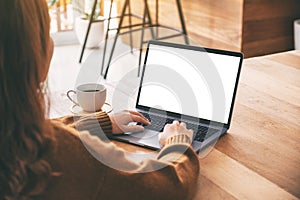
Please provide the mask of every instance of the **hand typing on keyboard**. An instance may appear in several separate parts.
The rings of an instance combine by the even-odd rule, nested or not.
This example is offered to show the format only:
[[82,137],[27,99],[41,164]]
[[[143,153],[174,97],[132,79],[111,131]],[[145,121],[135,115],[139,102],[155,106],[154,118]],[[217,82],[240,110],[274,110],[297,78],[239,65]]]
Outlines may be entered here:
[[143,124],[149,125],[151,124],[148,119],[138,112],[132,111],[123,111],[109,116],[111,120],[112,126],[112,133],[114,134],[118,134],[126,132],[136,132],[143,131],[144,129],[144,127],[140,125],[129,125],[130,122],[139,122]]
[[161,146],[165,146],[166,143],[169,138],[174,137],[180,135],[184,135],[188,137],[189,141],[189,143],[191,143],[193,138],[193,130],[189,129],[186,128],[186,124],[182,122],[180,124],[178,121],[174,120],[172,124],[166,124],[163,131],[159,135],[159,142]]

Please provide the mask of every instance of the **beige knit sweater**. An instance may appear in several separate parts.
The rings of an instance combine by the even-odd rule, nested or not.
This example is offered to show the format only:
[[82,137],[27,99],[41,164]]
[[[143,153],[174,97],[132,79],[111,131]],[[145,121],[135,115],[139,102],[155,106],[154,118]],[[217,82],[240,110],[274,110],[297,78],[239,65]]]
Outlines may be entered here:
[[[127,199],[133,200],[136,199],[150,200],[165,199],[192,199],[197,187],[197,180],[199,173],[199,164],[198,157],[187,142],[185,137],[170,139],[165,147],[160,151],[155,159],[148,159],[141,162],[137,163],[127,158],[125,152],[110,142],[104,141],[86,131],[78,131],[72,127],[76,127],[80,130],[85,130],[92,127],[91,132],[98,130],[93,130],[93,122],[97,119],[106,134],[111,134],[111,125],[110,120],[106,113],[101,112],[91,117],[77,117],[74,123],[73,117],[66,117],[59,120],[51,120],[55,130],[55,135],[57,142],[56,150],[46,158],[50,163],[54,171],[61,174],[54,177],[44,193],[36,199],[50,200],[55,199],[77,200],[104,199],[102,200]],[[115,166],[120,166],[122,170],[117,169]],[[182,153],[183,149],[187,150]]]

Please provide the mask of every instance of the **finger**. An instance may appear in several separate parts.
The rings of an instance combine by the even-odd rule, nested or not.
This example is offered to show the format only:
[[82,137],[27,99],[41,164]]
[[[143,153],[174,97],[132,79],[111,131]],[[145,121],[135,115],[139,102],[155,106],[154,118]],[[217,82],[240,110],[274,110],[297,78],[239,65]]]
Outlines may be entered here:
[[182,122],[181,121],[180,126],[181,126],[185,128],[186,128],[186,123]]
[[140,113],[135,111],[127,110],[130,114],[139,116],[143,118],[149,122],[150,122],[145,116]]
[[136,115],[137,115],[146,119],[147,119],[145,116],[140,113],[136,111],[129,110],[125,110],[131,114]]
[[142,117],[137,115],[131,114],[131,116],[130,116],[132,120],[132,121],[137,122],[138,122],[148,125],[151,123],[146,119]]
[[178,125],[179,125],[179,121],[175,120],[174,119],[173,124]]
[[123,126],[124,132],[137,132],[144,131],[144,127],[139,125],[135,125],[127,126],[125,125]]
[[165,139],[163,135],[163,132],[161,132],[158,134],[158,138],[159,144],[163,147],[165,144]]
[[163,127],[163,132],[167,132],[167,130],[169,130],[171,126],[171,124],[165,124],[164,129]]

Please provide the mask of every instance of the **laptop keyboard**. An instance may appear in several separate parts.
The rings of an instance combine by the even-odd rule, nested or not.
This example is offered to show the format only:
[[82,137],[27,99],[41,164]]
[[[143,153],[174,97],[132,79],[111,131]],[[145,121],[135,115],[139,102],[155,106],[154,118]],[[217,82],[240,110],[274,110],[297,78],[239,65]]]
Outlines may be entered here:
[[[208,128],[208,127],[190,123],[186,122],[187,129],[192,129],[194,132],[194,140],[201,142],[202,142],[213,134],[219,131],[218,129]],[[160,117],[161,116],[154,115],[152,116],[148,114],[150,113],[141,112],[151,123],[151,125],[147,126],[148,129],[153,130],[160,132],[162,132],[165,125],[168,124],[173,123],[174,119],[175,121],[176,119]],[[146,126],[144,125],[139,123],[139,125],[141,125]]]

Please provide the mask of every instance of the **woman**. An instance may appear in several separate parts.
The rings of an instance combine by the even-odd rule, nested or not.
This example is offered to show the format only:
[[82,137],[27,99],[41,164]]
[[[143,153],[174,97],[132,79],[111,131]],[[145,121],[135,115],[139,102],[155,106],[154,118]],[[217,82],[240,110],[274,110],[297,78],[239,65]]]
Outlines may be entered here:
[[[167,125],[162,133],[159,141],[164,147],[155,159],[137,163],[128,160],[122,150],[113,145],[102,141],[85,130],[93,132],[95,119],[99,123],[104,133],[108,134],[121,133],[125,131],[142,130],[142,126],[128,126],[128,122],[135,121],[150,124],[140,113],[128,111],[108,116],[105,112],[100,112],[92,116],[84,117],[74,122],[72,117],[68,117],[58,120],[50,120],[45,118],[45,103],[42,85],[46,78],[53,51],[53,44],[49,35],[50,20],[45,0],[0,0],[0,98],[0,199],[140,199],[191,199],[195,190],[199,167],[197,156],[190,147],[192,131],[186,129],[185,124],[177,122]],[[105,157],[114,156],[112,162],[118,163],[128,169],[122,172],[98,161],[96,157]],[[146,169],[150,169],[154,166],[166,166],[157,170],[146,173],[139,173]],[[184,153],[177,151],[183,147],[187,149]],[[81,131],[77,131],[74,127],[77,127]]]

